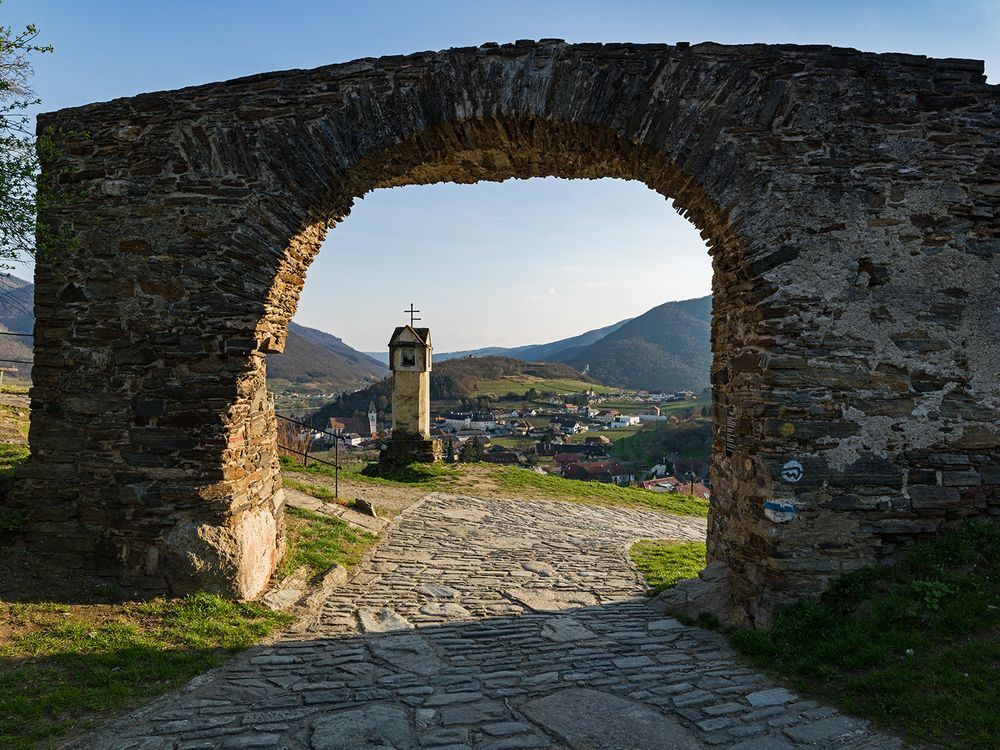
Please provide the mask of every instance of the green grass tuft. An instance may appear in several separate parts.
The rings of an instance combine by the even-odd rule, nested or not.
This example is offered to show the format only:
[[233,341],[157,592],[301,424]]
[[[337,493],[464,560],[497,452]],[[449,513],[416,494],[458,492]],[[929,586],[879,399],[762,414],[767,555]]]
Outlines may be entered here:
[[706,545],[702,542],[667,540],[642,540],[631,546],[629,553],[637,567],[651,587],[658,593],[673,587],[681,580],[696,577],[706,564]]
[[16,468],[28,458],[29,454],[29,449],[27,445],[19,443],[0,443],[0,477],[12,477]]
[[311,575],[321,573],[335,564],[340,564],[349,569],[358,564],[364,555],[378,540],[377,536],[353,528],[341,520],[300,509],[288,507],[286,513],[288,550],[275,575],[280,579],[302,566],[308,567]]
[[840,578],[820,597],[800,602],[777,616],[769,630],[739,631],[732,635],[733,644],[758,665],[788,679],[797,689],[834,703],[846,711],[908,733],[911,738],[958,750],[1000,750],[1000,690],[996,689],[1000,665],[1000,524],[971,520],[933,542],[915,548],[896,567],[868,567]]

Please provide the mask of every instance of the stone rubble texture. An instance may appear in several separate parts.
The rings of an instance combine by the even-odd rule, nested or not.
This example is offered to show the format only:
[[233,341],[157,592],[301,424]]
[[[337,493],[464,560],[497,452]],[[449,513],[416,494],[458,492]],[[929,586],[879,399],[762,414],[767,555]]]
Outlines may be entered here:
[[[45,170],[65,169],[66,202],[46,212],[45,220],[76,238],[77,249],[38,257],[30,460],[19,473],[16,503],[32,511],[29,540],[53,561],[151,592],[206,589],[247,598],[258,594],[283,551],[283,506],[273,411],[265,385],[266,354],[281,351],[308,267],[327,231],[346,218],[355,199],[374,189],[403,185],[539,177],[636,179],[665,196],[700,229],[713,257],[713,501],[708,528],[709,558],[727,567],[718,614],[727,621],[765,625],[774,609],[867,562],[892,560],[906,546],[962,519],[1000,513],[1000,280],[1000,97],[978,61],[867,53],[828,46],[571,44],[546,39],[370,59],[308,70],[293,70],[68,109],[39,117],[39,129],[56,129],[64,153]],[[784,481],[780,469],[794,459],[804,468],[800,482]],[[763,505],[769,501],[794,509],[772,522]]]
[[[433,494],[395,520],[382,543],[345,586],[333,592],[308,630],[288,634],[276,644],[255,648],[177,691],[71,745],[89,750],[182,750],[263,747],[309,750],[407,749],[498,750],[504,748],[746,750],[902,750],[898,739],[871,732],[866,723],[799,697],[737,661],[722,636],[666,618],[647,605],[645,585],[627,557],[627,546],[639,538],[703,539],[705,520],[555,502],[503,501]],[[514,591],[533,591],[541,607],[526,606]],[[555,601],[587,600],[590,604],[553,606]],[[461,610],[429,607],[436,604],[460,606]]]

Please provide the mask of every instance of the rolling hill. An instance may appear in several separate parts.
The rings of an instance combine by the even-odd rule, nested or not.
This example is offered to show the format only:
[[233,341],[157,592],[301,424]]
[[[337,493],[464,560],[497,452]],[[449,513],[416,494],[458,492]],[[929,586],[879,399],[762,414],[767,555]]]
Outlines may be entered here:
[[291,389],[321,393],[329,393],[359,388],[387,375],[388,369],[385,365],[345,344],[340,338],[325,332],[290,322],[284,353],[268,355],[267,368],[269,388],[281,390]]
[[[34,326],[34,284],[7,274],[0,277],[0,331],[32,334]],[[0,335],[0,360],[30,361],[33,359],[32,338]],[[0,366],[17,368],[17,373],[7,373],[8,377],[13,376],[21,381],[30,378],[31,366],[7,361],[0,361]]]
[[711,362],[711,295],[700,298],[663,304],[626,323],[568,358],[568,363],[581,370],[589,365],[591,375],[602,383],[633,389],[692,390],[697,392],[708,387]]

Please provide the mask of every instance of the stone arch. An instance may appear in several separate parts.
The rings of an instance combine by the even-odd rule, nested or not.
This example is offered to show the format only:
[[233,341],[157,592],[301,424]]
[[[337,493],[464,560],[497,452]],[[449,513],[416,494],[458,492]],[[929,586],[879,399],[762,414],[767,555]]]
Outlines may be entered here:
[[[405,184],[555,175],[638,179],[676,201],[710,241],[714,268],[714,502],[709,521],[709,548],[725,592],[713,605],[725,620],[763,623],[782,602],[818,590],[831,575],[892,556],[900,546],[967,516],[998,511],[998,324],[993,311],[1000,235],[995,222],[1000,148],[992,140],[1000,100],[977,62],[863,53],[826,47],[685,45],[571,45],[551,40],[365,60],[308,71],[288,71],[65,110],[40,119],[64,133],[61,161],[70,198],[45,218],[78,238],[75,253],[42,257],[38,265],[31,459],[20,474],[17,501],[33,509],[30,540],[68,563],[154,591],[206,587],[240,596],[257,594],[281,553],[282,501],[275,457],[273,412],[264,386],[264,357],[280,349],[309,263],[327,229],[348,214],[352,201],[371,189]],[[798,482],[782,469],[790,460],[803,468]]]

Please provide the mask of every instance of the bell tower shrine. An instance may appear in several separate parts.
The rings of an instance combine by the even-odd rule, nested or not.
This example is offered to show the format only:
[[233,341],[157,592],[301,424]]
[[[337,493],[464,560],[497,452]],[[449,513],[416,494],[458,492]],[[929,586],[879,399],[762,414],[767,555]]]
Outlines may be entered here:
[[395,328],[389,343],[389,361],[392,374],[392,438],[383,442],[379,460],[380,470],[390,471],[411,462],[431,463],[441,460],[441,444],[430,437],[430,374],[432,367],[432,349],[430,329],[413,326],[416,311],[412,304],[407,312],[411,318],[410,324]]

